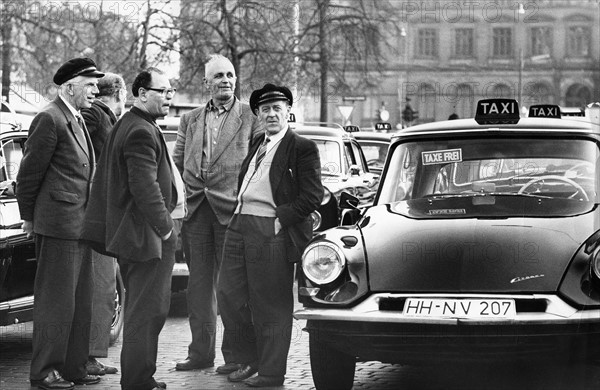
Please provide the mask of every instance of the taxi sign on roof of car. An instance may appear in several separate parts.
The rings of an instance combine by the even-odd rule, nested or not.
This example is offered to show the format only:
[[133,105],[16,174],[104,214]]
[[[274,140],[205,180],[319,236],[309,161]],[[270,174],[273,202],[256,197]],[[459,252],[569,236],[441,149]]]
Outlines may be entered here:
[[517,101],[513,99],[487,99],[478,101],[475,119],[476,122],[481,125],[486,124],[517,124],[520,118],[519,105]]
[[561,114],[560,108],[558,105],[544,104],[539,105],[534,105],[529,108],[529,117],[548,118],[554,118],[561,119]]
[[380,122],[375,124],[375,130],[378,131],[390,131],[391,129],[391,124],[386,122]]

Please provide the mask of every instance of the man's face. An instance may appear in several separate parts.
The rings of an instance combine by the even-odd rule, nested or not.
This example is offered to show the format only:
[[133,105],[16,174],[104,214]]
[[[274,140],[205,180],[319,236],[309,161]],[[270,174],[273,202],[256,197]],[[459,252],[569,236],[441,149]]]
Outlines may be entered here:
[[233,96],[236,82],[236,77],[235,70],[230,61],[222,59],[218,60],[207,68],[205,74],[204,82],[207,87],[212,98],[218,102],[225,102]]
[[263,125],[266,130],[268,135],[272,135],[277,133],[286,128],[288,124],[288,118],[290,111],[290,107],[288,103],[284,101],[274,101],[265,103],[259,105],[258,109],[258,116],[259,122]]
[[167,76],[163,74],[153,73],[151,84],[143,93],[143,97],[145,97],[145,101],[143,101],[148,113],[154,118],[164,117],[168,114],[171,101],[174,95],[174,92],[166,92],[171,89],[171,85]]
[[67,93],[71,101],[70,102],[77,111],[83,108],[90,108],[94,100],[96,95],[99,91],[97,85],[99,80],[95,77],[87,77],[79,76],[67,82]]

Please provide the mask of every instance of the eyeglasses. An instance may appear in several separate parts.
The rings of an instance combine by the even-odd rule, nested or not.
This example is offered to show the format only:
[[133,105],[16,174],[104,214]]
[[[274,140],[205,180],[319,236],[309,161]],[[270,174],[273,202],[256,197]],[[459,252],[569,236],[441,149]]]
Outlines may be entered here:
[[147,87],[144,89],[155,91],[160,93],[163,97],[170,94],[170,95],[174,95],[175,94],[177,89],[175,88],[167,88],[169,89],[164,88],[160,89]]

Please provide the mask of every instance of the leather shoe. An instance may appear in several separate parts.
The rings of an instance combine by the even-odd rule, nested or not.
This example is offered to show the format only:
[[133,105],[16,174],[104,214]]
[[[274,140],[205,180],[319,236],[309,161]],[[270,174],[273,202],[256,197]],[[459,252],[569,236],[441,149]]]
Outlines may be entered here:
[[179,371],[185,371],[197,369],[209,368],[214,366],[214,361],[200,361],[192,359],[188,357],[183,361],[176,363],[175,369]]
[[41,389],[54,390],[58,389],[61,390],[69,390],[74,388],[74,383],[63,379],[59,372],[55,370],[51,370],[44,379],[38,380],[31,380],[30,382],[31,386],[36,386]]
[[90,385],[99,383],[101,379],[97,376],[89,374],[81,378],[71,380],[76,385]]
[[218,374],[229,374],[236,371],[244,366],[243,364],[230,362],[223,365],[219,366],[215,369]]
[[233,372],[228,375],[228,380],[231,382],[239,382],[249,378],[253,375],[258,372],[258,368],[256,368],[251,365],[244,365],[244,366]]
[[274,376],[260,375],[260,374],[256,376],[248,379],[243,382],[252,387],[271,387],[282,386],[284,382],[285,376]]
[[155,384],[152,390],[159,389],[157,390],[162,390],[167,389],[167,384],[164,382],[156,382],[155,380]]
[[88,361],[87,361],[85,366],[86,370],[89,375],[96,375],[115,374],[119,371],[116,367],[105,365],[93,357],[89,357]]

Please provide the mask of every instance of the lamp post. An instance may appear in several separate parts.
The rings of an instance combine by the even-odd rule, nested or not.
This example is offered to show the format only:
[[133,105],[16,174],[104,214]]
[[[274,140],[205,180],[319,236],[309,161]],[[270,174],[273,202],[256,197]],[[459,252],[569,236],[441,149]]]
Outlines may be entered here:
[[[400,30],[400,36],[404,44],[402,56],[402,65],[405,69],[401,70],[400,75],[398,90],[398,112],[401,113],[402,111],[403,95],[404,71],[407,75],[408,80],[407,58],[408,48],[408,43],[406,39],[407,34],[406,30],[403,26]],[[400,115],[400,129],[404,127],[403,122],[402,115]]]
[[[524,64],[523,63],[523,50],[522,43],[519,43],[518,58],[518,84],[517,89],[518,87],[518,103],[521,107],[523,106],[522,97],[522,76]],[[519,2],[518,7],[518,15],[525,15],[525,10],[523,4]]]

